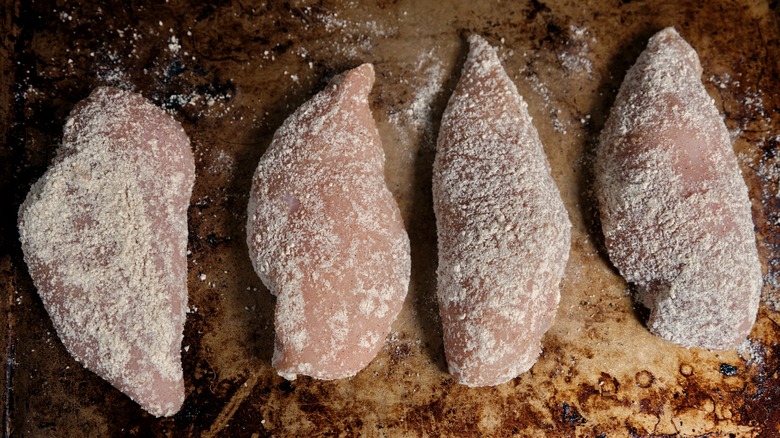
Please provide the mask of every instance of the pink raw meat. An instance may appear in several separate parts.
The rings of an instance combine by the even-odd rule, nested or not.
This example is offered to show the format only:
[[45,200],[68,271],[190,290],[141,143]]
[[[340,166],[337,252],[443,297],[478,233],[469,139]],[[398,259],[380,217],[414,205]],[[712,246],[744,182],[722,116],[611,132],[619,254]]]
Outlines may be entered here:
[[247,242],[255,270],[277,299],[275,319],[276,338],[273,364],[279,374],[290,380],[301,374],[321,379],[336,379],[352,376],[362,369],[375,357],[401,308],[407,292],[410,275],[410,245],[399,210],[385,183],[383,148],[367,101],[374,79],[374,69],[369,63],[333,78],[326,89],[304,104],[279,127],[268,150],[259,163],[254,177],[248,209]]
[[471,36],[470,49],[459,83],[450,99],[442,120],[433,172],[433,199],[437,222],[439,257],[437,294],[444,332],[445,351],[450,372],[458,382],[471,386],[484,386],[501,384],[530,369],[539,356],[541,339],[554,320],[560,296],[560,283],[569,255],[571,226],[563,203],[554,181],[538,134],[527,111],[527,106],[500,64],[495,50],[480,36]]
[[756,318],[762,280],[751,216],[751,203],[734,154],[728,132],[713,102],[700,81],[702,70],[696,51],[672,28],[666,28],[651,38],[646,49],[626,75],[601,136],[597,159],[597,185],[602,225],[610,258],[626,280],[638,286],[638,300],[651,310],[647,325],[652,333],[680,345],[720,350],[735,348],[747,337]]
[[63,143],[53,164],[33,186],[19,212],[19,232],[26,263],[46,309],[62,342],[75,359],[122,391],[155,416],[171,416],[181,408],[185,393],[180,355],[187,301],[186,251],[187,241],[187,210],[194,179],[194,160],[185,131],[171,117],[139,95],[114,88],[99,88],[74,108],[65,125]]

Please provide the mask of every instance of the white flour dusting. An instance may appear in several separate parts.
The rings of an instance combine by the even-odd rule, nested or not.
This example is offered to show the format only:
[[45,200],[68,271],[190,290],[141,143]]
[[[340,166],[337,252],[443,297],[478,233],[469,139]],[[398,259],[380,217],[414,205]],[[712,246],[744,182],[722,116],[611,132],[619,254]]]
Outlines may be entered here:
[[304,374],[322,379],[334,379],[352,376],[367,365],[379,350],[406,296],[410,273],[410,246],[398,208],[384,181],[384,154],[367,99],[374,80],[373,66],[365,64],[333,79],[328,87],[298,109],[277,131],[270,147],[259,163],[254,177],[248,210],[247,242],[255,271],[277,297],[275,319],[276,337],[273,364],[279,374],[288,379]]
[[[408,144],[424,139],[432,140],[433,134],[433,126],[432,105],[436,97],[440,95],[445,77],[445,73],[440,61],[435,55],[435,50],[431,50],[420,55],[412,69],[414,74],[407,77],[401,78],[401,82],[411,85],[413,96],[409,105],[405,108],[389,114],[388,119],[394,126],[404,142]],[[422,146],[432,144],[432,141],[423,141]],[[409,137],[410,129],[414,138]]]
[[471,386],[498,385],[529,369],[538,359],[541,338],[552,323],[559,301],[559,286],[569,254],[571,225],[525,102],[501,66],[495,50],[482,37],[472,36],[469,40],[471,47],[460,81],[446,108],[439,136],[433,172],[433,197],[437,223],[439,254],[437,295],[441,312],[446,356],[451,374],[461,383]]
[[19,213],[19,232],[25,259],[42,300],[63,343],[74,358],[127,394],[154,415],[171,415],[179,409],[184,397],[180,351],[187,300],[186,269],[187,207],[194,180],[194,162],[187,137],[182,128],[159,109],[138,95],[111,88],[98,88],[88,100],[76,107],[65,125],[63,143],[53,164],[31,190]]
[[647,48],[627,74],[603,131],[597,158],[596,177],[602,224],[610,258],[626,280],[639,286],[639,301],[652,310],[647,325],[658,336],[681,345],[713,349],[733,349],[744,340],[755,321],[761,286],[761,271],[753,229],[750,200],[724,122],[700,80],[701,68],[696,52],[670,27],[650,38]]

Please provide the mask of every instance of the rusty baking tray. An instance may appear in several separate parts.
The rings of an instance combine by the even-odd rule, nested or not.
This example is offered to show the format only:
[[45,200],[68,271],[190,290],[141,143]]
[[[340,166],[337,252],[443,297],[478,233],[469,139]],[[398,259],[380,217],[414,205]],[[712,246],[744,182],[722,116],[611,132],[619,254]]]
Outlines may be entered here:
[[[0,6],[0,164],[0,259],[3,435],[8,436],[584,436],[590,437],[655,436],[778,436],[780,432],[780,313],[780,205],[778,155],[780,148],[780,22],[777,1],[460,1],[339,1],[267,2],[229,1],[82,2],[5,0]],[[57,338],[23,263],[16,228],[16,212],[28,189],[53,158],[67,112],[96,86],[109,84],[138,91],[172,113],[191,137],[198,170],[189,216],[189,307],[182,352],[187,395],[182,411],[170,418],[156,419],[72,359]],[[673,24],[701,56],[704,82],[726,120],[751,197],[765,284],[759,318],[750,338],[739,351],[713,352],[680,348],[653,337],[642,325],[642,312],[632,307],[631,292],[606,258],[591,189],[591,153],[622,78],[653,32]],[[276,128],[295,108],[319,90],[336,73],[364,62],[374,62],[378,77],[370,99],[387,155],[386,180],[401,208],[412,243],[412,285],[403,311],[379,356],[356,377],[341,381],[283,380],[271,370],[274,300],[252,271],[244,240],[245,210],[252,172]],[[556,322],[543,341],[543,355],[531,371],[496,388],[472,389],[454,384],[446,372],[435,297],[436,244],[430,180],[438,122],[465,55],[464,35],[480,33],[499,49],[503,64],[528,102],[573,224],[573,242]]]

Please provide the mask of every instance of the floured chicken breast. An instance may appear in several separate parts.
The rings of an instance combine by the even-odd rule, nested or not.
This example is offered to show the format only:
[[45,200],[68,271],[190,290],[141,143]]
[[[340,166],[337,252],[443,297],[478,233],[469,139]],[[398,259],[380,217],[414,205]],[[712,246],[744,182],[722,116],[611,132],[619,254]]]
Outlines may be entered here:
[[384,181],[384,152],[367,100],[374,81],[374,69],[369,63],[333,78],[326,89],[304,104],[286,120],[276,133],[268,150],[259,162],[253,181],[248,209],[247,242],[254,268],[264,283],[277,298],[275,317],[276,338],[273,365],[281,376],[291,380],[300,374],[322,379],[335,379],[353,376],[375,357],[403,304],[410,280],[410,245],[399,210]]
[[696,53],[673,28],[667,28],[653,36],[633,67],[627,73],[603,131],[597,157],[597,187],[602,225],[610,258],[627,281],[637,286],[639,302],[651,310],[647,324],[651,332],[678,345],[720,350],[734,348],[747,338],[756,317],[762,280],[751,216],[751,205],[724,122],[700,80],[702,70]]
[[99,88],[74,108],[65,125],[63,143],[53,164],[33,186],[19,212],[19,232],[25,259],[44,305],[62,342],[75,359],[122,391],[155,416],[171,416],[180,409],[185,395],[180,351],[187,304],[186,248],[187,244],[187,210],[195,176],[194,160],[188,139],[182,127],[167,114],[139,95],[114,88]]
[[539,356],[541,338],[554,320],[560,296],[560,285],[570,249],[571,224],[550,170],[543,148],[524,101],[503,69],[493,48],[478,35],[469,38],[470,50],[461,77],[444,113],[439,135],[433,173],[433,197],[437,223],[439,255],[437,296],[443,325],[445,351],[450,372],[458,382],[471,386],[484,386],[501,384],[530,369]]

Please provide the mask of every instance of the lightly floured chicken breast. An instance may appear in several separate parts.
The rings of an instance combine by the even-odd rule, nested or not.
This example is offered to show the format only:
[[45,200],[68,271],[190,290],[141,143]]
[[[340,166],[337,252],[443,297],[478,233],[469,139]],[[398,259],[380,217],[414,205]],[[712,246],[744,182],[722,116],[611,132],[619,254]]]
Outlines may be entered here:
[[433,170],[433,198],[437,224],[439,256],[437,293],[444,334],[445,352],[450,372],[458,382],[470,386],[485,386],[501,384],[530,369],[540,354],[540,340],[554,320],[560,297],[560,284],[568,258],[571,236],[571,224],[554,180],[540,140],[524,101],[502,67],[495,51],[481,36],[471,36],[469,53],[460,79],[443,115]]
[[167,114],[139,95],[104,86],[75,106],[65,124],[62,144],[52,165],[32,187],[19,212],[19,233],[25,260],[43,303],[63,344],[76,360],[126,394],[154,416],[171,416],[179,410],[185,397],[181,357],[181,345],[187,305],[187,210],[195,176],[194,160],[188,138],[181,126]]
[[720,350],[736,348],[748,335],[755,320],[759,302],[762,279],[751,215],[751,205],[725,124],[700,80],[702,70],[696,51],[672,28],[667,28],[653,36],[633,67],[627,73],[602,133],[597,154],[596,181],[602,226],[610,259],[626,280],[636,286],[639,302],[651,310],[646,326],[657,336],[683,346]]
[[399,209],[384,181],[384,151],[367,100],[374,81],[374,66],[365,64],[333,78],[327,88],[305,103],[287,119],[277,131],[267,151],[260,161],[254,176],[248,208],[247,243],[254,268],[263,282],[277,298],[275,314],[275,349],[272,362],[278,374],[290,380],[300,374],[326,380],[350,377],[368,365],[378,352],[403,304],[410,281],[410,245]]

